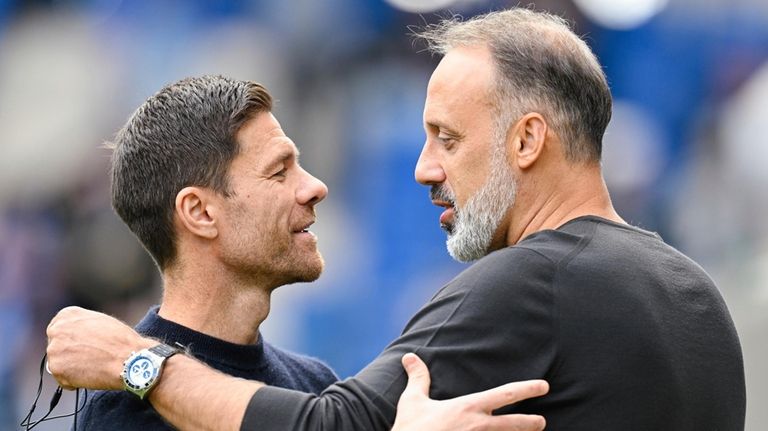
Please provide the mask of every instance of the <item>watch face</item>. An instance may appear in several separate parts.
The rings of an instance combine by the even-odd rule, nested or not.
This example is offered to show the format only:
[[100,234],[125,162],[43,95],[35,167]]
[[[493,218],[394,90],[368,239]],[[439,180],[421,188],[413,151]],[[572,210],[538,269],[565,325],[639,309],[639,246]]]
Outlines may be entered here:
[[128,383],[136,389],[147,387],[156,377],[158,369],[148,357],[144,356],[138,356],[127,365],[127,370],[126,375]]

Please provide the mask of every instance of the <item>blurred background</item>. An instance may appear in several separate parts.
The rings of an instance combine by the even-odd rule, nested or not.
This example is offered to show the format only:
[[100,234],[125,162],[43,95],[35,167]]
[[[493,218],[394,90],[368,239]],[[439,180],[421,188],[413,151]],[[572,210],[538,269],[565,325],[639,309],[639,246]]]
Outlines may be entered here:
[[[262,333],[274,344],[323,358],[344,378],[357,372],[398,335],[410,315],[440,287],[464,268],[448,258],[437,219],[440,211],[429,203],[426,189],[413,182],[413,168],[424,138],[421,117],[427,79],[437,61],[412,43],[407,26],[433,22],[449,13],[471,15],[514,5],[516,1],[458,0],[296,0],[292,1],[48,0],[0,0],[0,349],[0,429],[15,429],[34,398],[48,320],[63,306],[75,304],[111,313],[134,324],[160,296],[160,281],[154,265],[109,206],[107,171],[109,152],[101,147],[139,104],[164,85],[184,77],[212,73],[263,82],[279,100],[275,114],[302,151],[303,166],[327,183],[332,193],[318,208],[317,232],[328,267],[320,282],[282,287],[273,296],[273,311]],[[768,270],[768,2],[761,0],[555,0],[530,3],[567,18],[595,51],[605,69],[615,98],[615,112],[605,140],[604,167],[615,204],[626,220],[655,232],[700,263],[716,280],[728,304],[741,337],[746,366],[748,398],[747,430],[764,429],[768,416]],[[68,421],[46,423],[39,429],[64,429]],[[68,394],[57,411],[71,411],[72,395]],[[53,386],[47,379],[42,405],[47,405]]]

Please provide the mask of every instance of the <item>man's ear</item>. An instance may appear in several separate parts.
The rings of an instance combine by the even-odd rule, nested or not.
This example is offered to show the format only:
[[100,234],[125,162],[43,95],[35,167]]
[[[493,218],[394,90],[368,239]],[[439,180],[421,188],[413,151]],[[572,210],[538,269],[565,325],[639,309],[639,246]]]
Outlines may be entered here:
[[548,130],[548,126],[544,118],[541,114],[534,112],[526,114],[520,118],[513,128],[511,135],[508,136],[508,155],[513,162],[522,170],[529,168],[538,160],[544,148]]
[[214,192],[208,189],[192,186],[183,188],[177,195],[175,201],[175,212],[182,226],[189,232],[194,235],[208,239],[212,239],[218,236],[218,230],[215,217],[217,201]]

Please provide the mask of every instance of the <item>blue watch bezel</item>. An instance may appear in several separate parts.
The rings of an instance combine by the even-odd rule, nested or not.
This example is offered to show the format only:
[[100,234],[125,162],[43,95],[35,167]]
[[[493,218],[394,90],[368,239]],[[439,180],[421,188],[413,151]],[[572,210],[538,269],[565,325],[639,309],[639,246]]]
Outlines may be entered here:
[[[137,352],[133,352],[123,364],[123,369],[121,374],[124,389],[136,395],[143,400],[149,392],[155,385],[161,377],[164,362],[170,357],[182,351],[178,348],[169,346],[165,344],[161,343],[147,349],[143,349]],[[130,373],[130,368],[138,361],[143,359],[146,360],[152,365],[152,376],[143,384],[137,384],[131,380]],[[185,347],[177,343],[176,344],[182,349]]]
[[[149,388],[156,379],[159,373],[159,366],[155,363],[154,359],[149,355],[143,354],[139,354],[126,363],[125,368],[125,376],[126,384],[132,388],[137,390]],[[132,381],[130,370],[133,365],[140,360],[144,360],[148,361],[151,365],[152,369],[152,375],[149,377],[144,385],[139,385]]]
[[[143,400],[147,394],[152,388],[158,380],[161,373],[162,364],[166,358],[157,355],[147,349],[135,352],[125,361],[122,374],[122,378],[124,385],[124,389],[136,395]],[[130,369],[136,362],[142,360],[146,360],[152,365],[152,375],[143,385],[137,384],[131,380]]]

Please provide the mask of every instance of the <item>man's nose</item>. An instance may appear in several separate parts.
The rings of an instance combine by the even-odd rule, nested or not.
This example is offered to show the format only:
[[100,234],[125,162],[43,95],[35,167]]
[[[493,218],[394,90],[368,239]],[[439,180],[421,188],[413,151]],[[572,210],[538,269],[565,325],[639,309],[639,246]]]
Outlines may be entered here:
[[302,169],[302,171],[305,176],[304,182],[297,192],[297,200],[300,205],[315,205],[324,199],[328,193],[328,188],[323,182]]
[[428,141],[424,146],[416,165],[415,172],[415,178],[417,182],[423,185],[431,185],[443,183],[445,180],[445,173],[438,158],[433,153],[433,148]]

